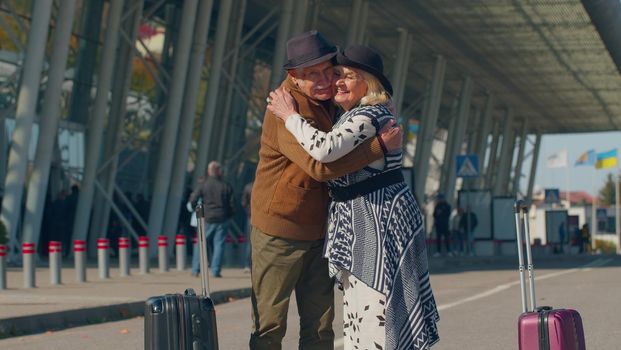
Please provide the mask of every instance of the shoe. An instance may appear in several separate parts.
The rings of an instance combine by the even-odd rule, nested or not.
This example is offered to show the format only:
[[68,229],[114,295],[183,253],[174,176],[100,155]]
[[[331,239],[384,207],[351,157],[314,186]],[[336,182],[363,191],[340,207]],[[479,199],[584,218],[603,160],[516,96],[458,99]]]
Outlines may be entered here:
[[431,256],[435,257],[439,257],[442,255],[438,252],[435,253]]
[[222,278],[222,275],[220,274],[215,274],[214,273],[213,278]]
[[251,272],[251,269],[249,267],[245,267],[243,271],[245,274],[246,272],[246,274]]

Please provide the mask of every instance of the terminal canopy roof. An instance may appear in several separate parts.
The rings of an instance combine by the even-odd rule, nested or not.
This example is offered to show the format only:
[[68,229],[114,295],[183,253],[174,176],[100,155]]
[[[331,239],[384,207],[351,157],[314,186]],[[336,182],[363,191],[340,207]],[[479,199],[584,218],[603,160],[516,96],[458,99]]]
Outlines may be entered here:
[[[404,101],[406,111],[409,103],[419,102],[429,83],[433,65],[438,54],[448,59],[439,126],[448,125],[450,107],[458,94],[464,77],[468,75],[475,81],[475,87],[473,103],[481,109],[487,93],[493,93],[496,99],[495,116],[501,116],[506,106],[511,106],[517,119],[527,118],[530,131],[538,130],[544,133],[564,133],[621,130],[621,77],[610,53],[581,1],[577,0],[435,0],[431,1],[413,0],[370,1],[364,42],[382,52],[389,78],[398,50],[399,28],[406,28],[414,37]],[[323,0],[315,27],[337,44],[344,45],[352,13],[352,1],[329,1]],[[274,6],[280,6],[280,1],[255,1],[251,6],[257,21]]]

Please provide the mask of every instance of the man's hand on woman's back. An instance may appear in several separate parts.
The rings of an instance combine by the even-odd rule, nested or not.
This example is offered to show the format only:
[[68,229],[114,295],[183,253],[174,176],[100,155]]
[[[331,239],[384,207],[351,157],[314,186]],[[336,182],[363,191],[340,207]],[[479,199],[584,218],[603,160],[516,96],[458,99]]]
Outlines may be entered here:
[[394,120],[388,121],[381,130],[378,136],[385,147],[387,152],[397,151],[402,149],[403,135],[401,128]]

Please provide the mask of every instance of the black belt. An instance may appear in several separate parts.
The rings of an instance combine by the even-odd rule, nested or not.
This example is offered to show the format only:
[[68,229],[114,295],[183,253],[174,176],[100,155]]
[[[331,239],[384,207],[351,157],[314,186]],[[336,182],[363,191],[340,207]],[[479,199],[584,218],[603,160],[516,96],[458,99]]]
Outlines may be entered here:
[[401,169],[396,169],[385,172],[362,181],[345,187],[329,187],[329,194],[333,201],[338,202],[344,202],[375,191],[393,184],[399,183],[404,181],[404,178]]

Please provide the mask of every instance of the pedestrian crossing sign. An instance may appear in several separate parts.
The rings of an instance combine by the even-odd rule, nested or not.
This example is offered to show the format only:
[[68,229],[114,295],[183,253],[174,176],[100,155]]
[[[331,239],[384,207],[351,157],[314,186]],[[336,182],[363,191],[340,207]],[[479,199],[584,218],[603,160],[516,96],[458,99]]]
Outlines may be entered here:
[[559,189],[555,188],[550,188],[548,189],[544,189],[544,203],[549,204],[559,204],[560,202],[560,193]]
[[478,164],[478,155],[460,155],[456,157],[456,165],[457,177],[468,178],[475,178],[480,176]]

